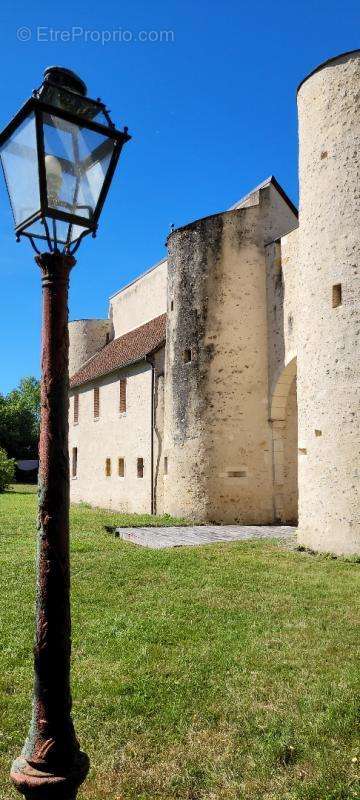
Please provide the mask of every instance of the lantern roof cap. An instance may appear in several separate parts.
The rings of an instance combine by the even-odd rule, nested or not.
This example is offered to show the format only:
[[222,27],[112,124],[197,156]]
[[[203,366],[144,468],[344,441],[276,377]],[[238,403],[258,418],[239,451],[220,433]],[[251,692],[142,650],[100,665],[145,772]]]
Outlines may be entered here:
[[85,96],[87,95],[87,87],[85,83],[76,73],[69,69],[57,66],[50,66],[45,69],[44,74],[44,83],[49,83],[72,91],[80,95]]

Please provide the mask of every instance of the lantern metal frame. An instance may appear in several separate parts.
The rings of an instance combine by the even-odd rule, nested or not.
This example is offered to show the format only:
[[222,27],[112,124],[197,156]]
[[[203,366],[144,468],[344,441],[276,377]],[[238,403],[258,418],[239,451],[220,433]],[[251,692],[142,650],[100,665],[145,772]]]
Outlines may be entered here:
[[[107,109],[101,101],[83,97],[69,89],[61,88],[62,93],[68,95],[69,103],[81,100],[95,115],[102,112],[109,125],[105,125],[80,113],[74,113],[49,103],[43,102],[39,96],[41,90],[44,86],[58,90],[59,86],[48,81],[40,89],[34,92],[0,134],[0,149],[27,118],[33,113],[35,122],[40,209],[17,225],[11,195],[2,160],[1,164],[8,195],[15,222],[15,234],[18,242],[23,235],[28,238],[34,250],[40,253],[33,239],[38,239],[46,242],[51,252],[59,252],[56,237],[51,238],[46,217],[54,221],[67,222],[69,226],[76,225],[85,228],[76,240],[64,244],[63,253],[74,254],[84,237],[89,234],[96,235],[99,218],[124,144],[131,139],[126,126],[123,130],[117,129],[111,120]],[[112,140],[114,145],[107,171],[91,218],[50,206],[48,201],[43,123],[44,125],[44,115],[50,115],[63,121],[92,131]],[[38,221],[44,225],[44,235],[31,233],[28,228]],[[59,162],[64,164],[64,160],[57,156]],[[98,146],[99,151],[103,146],[104,142]]]

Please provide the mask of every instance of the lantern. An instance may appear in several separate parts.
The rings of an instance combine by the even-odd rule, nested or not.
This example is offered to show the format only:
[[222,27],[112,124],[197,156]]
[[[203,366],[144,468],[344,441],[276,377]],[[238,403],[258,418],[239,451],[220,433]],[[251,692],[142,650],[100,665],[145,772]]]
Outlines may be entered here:
[[95,235],[101,211],[124,143],[130,139],[126,128],[121,131],[116,129],[104,104],[98,100],[88,99],[84,82],[70,70],[58,67],[50,67],[45,71],[43,84],[24,105],[0,135],[0,158],[12,209],[17,237],[28,236],[36,252],[43,241],[51,251],[74,253],[84,236],[90,233]]

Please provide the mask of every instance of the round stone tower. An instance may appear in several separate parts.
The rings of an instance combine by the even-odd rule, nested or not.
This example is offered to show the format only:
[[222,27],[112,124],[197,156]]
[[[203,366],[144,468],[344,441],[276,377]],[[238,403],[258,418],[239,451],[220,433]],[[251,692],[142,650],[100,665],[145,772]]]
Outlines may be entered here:
[[360,504],[359,489],[360,467],[360,284],[359,280],[360,258],[360,50],[338,56],[321,65],[302,82],[298,92],[299,132],[300,210],[298,284],[298,379],[299,429],[299,538],[301,543],[314,549],[339,553],[354,553],[360,551]]
[[69,373],[70,377],[76,373],[84,363],[107,344],[113,337],[113,332],[112,321],[109,319],[86,319],[82,320],[76,320],[69,323]]
[[198,521],[257,524],[274,522],[272,458],[272,435],[269,423],[266,276],[264,244],[294,226],[294,216],[270,183],[254,194],[245,206],[198,220],[171,233],[168,242],[168,315],[166,361],[164,441],[164,508],[166,512]]

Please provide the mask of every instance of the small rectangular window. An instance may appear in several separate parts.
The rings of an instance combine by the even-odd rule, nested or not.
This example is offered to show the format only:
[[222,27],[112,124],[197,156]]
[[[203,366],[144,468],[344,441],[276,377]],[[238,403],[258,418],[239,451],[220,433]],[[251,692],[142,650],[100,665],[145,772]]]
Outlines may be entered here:
[[100,394],[99,387],[96,387],[95,389],[94,387],[93,402],[94,418],[99,418],[100,414]]
[[332,286],[332,308],[336,308],[343,304],[342,303],[342,286],[341,284],[337,284]]
[[137,461],[137,477],[139,478],[143,478],[144,472],[144,459],[142,458],[138,458]]
[[77,477],[78,454],[78,450],[75,446],[72,450],[72,477]]
[[118,473],[119,477],[124,477],[125,473],[125,463],[124,458],[119,458],[118,461]]
[[78,423],[79,419],[79,394],[75,394],[74,397],[74,409],[73,418],[74,424]]
[[164,475],[167,475],[168,473],[168,458],[166,455],[164,458]]
[[127,403],[126,405],[127,395],[127,382],[126,378],[125,378],[120,379],[119,403],[119,409],[120,413],[125,413],[126,411]]
[[192,359],[192,356],[191,349],[185,349],[183,352],[183,362],[186,363],[190,363]]
[[105,475],[106,477],[110,477],[111,475],[111,460],[110,458],[106,458],[105,467]]
[[243,478],[247,476],[247,475],[246,471],[242,470],[235,470],[231,471],[228,471],[227,473],[228,477],[233,478]]

